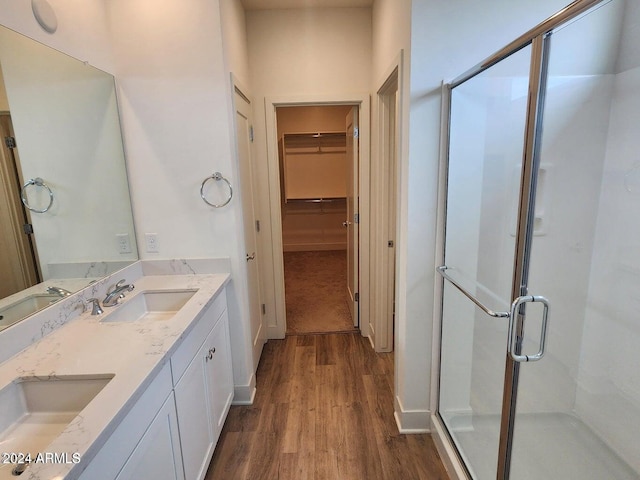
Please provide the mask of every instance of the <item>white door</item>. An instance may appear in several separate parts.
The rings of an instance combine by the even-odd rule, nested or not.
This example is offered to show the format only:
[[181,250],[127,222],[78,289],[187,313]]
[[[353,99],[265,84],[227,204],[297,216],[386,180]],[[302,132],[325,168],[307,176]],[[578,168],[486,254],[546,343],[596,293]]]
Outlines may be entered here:
[[347,229],[347,290],[349,307],[354,326],[359,327],[358,287],[359,289],[359,258],[358,254],[359,236],[358,222],[359,208],[358,170],[359,166],[359,148],[358,107],[354,106],[346,117],[347,168],[347,218],[344,224]]
[[240,179],[245,238],[246,260],[251,330],[253,345],[253,358],[254,368],[257,368],[265,340],[265,332],[263,326],[261,311],[262,307],[259,278],[259,262],[257,237],[259,225],[256,215],[257,209],[254,202],[254,188],[252,165],[251,147],[253,134],[251,105],[247,97],[236,87],[234,91],[235,125]]

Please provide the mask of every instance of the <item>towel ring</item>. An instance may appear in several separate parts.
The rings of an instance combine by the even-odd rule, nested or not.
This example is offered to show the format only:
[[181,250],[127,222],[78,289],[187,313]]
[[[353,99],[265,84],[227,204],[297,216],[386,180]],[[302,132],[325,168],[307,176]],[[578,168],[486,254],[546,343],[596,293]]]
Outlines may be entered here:
[[[50,187],[44,182],[42,178],[38,177],[37,178],[31,179],[25,183],[21,190],[21,200],[24,206],[29,210],[36,213],[44,213],[48,211],[51,207],[54,200],[54,196],[52,191]],[[47,189],[49,194],[49,203],[46,208],[42,209],[37,209],[30,206],[26,197],[26,188],[32,185],[42,187]]]
[[[206,178],[202,183],[200,189],[200,193],[201,197],[205,203],[215,208],[220,208],[225,206],[231,201],[233,194],[233,190],[231,185],[229,181],[219,172],[215,172],[212,176]],[[218,204],[214,204],[208,201],[204,193],[204,188],[206,184],[209,180],[214,180],[218,181],[223,180],[227,185],[229,189],[229,194],[228,199],[224,203]]]

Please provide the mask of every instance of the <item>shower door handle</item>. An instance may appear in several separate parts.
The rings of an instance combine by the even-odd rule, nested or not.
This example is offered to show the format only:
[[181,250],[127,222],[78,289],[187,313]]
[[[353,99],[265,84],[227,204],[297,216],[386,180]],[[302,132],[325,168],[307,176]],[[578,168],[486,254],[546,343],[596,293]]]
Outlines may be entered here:
[[[543,356],[545,352],[549,306],[549,302],[544,296],[533,296],[529,295],[518,297],[512,304],[509,319],[509,324],[508,335],[509,339],[508,346],[508,352],[514,361],[519,362],[531,362],[540,360]],[[517,323],[520,307],[526,303],[535,303],[533,302],[543,303],[543,313],[541,329],[539,349],[537,353],[533,355],[526,355],[518,351],[518,332]]]

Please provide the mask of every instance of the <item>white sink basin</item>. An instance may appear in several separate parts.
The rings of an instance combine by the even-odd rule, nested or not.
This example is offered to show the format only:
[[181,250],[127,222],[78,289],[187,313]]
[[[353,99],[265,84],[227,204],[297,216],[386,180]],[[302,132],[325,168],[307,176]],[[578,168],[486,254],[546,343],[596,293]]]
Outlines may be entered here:
[[[115,375],[102,375],[79,376],[44,379],[37,377],[27,377],[17,379],[0,391],[0,452],[13,452],[31,455],[34,462],[38,453],[47,452],[47,447],[108,383]],[[0,479],[16,478],[11,472],[16,465],[0,463]]]
[[33,294],[19,300],[5,307],[0,308],[0,331],[10,326],[28,316],[64,298],[55,294],[41,293],[43,294]]
[[[145,291],[125,300],[118,306],[105,308],[105,315],[102,322],[133,322],[143,320],[168,320],[174,317],[177,312],[181,309],[196,292],[197,290]],[[109,312],[109,308],[113,308],[113,311]]]

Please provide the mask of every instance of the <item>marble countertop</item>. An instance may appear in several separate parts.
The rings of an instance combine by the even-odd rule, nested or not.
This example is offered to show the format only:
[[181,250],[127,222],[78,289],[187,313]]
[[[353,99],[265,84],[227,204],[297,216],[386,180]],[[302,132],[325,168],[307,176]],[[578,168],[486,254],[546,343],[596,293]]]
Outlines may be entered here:
[[[92,316],[89,310],[74,318],[12,357],[0,365],[0,391],[20,377],[38,377],[44,380],[62,376],[81,375],[114,375],[112,379],[48,447],[45,451],[80,455],[82,460],[79,464],[68,463],[32,464],[21,478],[36,480],[71,480],[77,478],[155,377],[197,321],[201,312],[211,303],[229,279],[229,274],[202,274],[198,275],[162,275],[144,276],[135,281],[135,290],[128,294],[124,302],[146,291],[193,289],[197,291],[172,319],[166,320],[142,320],[134,322],[101,322],[110,312],[111,308],[105,308],[105,313],[99,316]],[[8,465],[0,465],[0,471]]]

